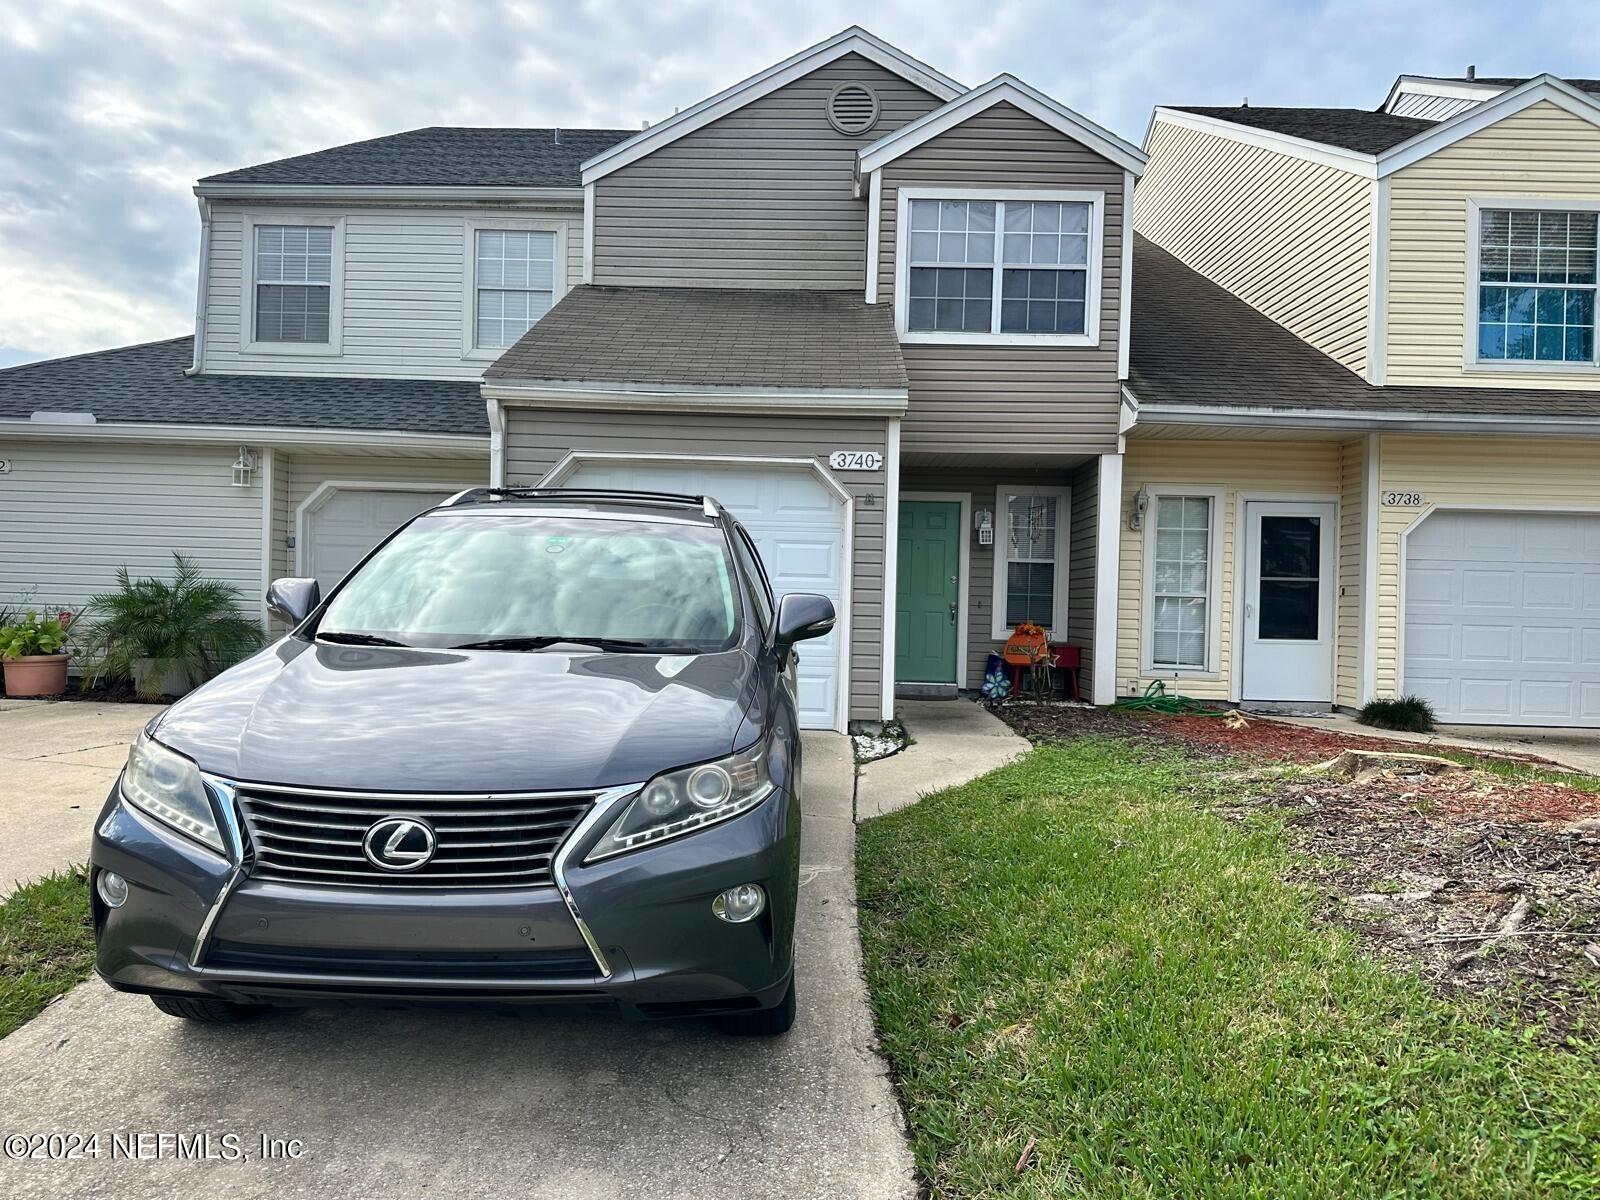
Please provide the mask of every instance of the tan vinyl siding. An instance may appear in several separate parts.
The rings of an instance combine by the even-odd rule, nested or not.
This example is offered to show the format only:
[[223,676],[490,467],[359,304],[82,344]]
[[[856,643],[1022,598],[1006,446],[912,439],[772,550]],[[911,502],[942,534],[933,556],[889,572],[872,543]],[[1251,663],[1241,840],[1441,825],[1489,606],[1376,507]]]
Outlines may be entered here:
[[[658,455],[815,458],[825,466],[830,452],[843,447],[887,453],[887,422],[881,418],[806,417],[783,414],[746,415],[691,413],[587,412],[511,407],[506,409],[506,472],[508,485],[535,485],[571,450]],[[849,719],[873,721],[880,718],[883,644],[883,569],[885,545],[884,471],[839,473],[834,479],[854,497],[853,557],[850,566],[851,593]]]
[[1364,439],[1343,443],[1340,453],[1340,508],[1336,613],[1337,631],[1334,702],[1339,705],[1356,706],[1360,704],[1362,601],[1364,558],[1362,552],[1366,487],[1366,448]]
[[134,577],[171,577],[174,550],[192,558],[204,573],[240,589],[240,609],[254,619],[261,603],[262,476],[258,471],[248,486],[232,486],[232,465],[238,454],[238,445],[196,447],[81,440],[56,442],[0,436],[0,457],[12,460],[12,472],[0,477],[0,603],[15,602],[31,591],[31,602],[43,609],[81,609],[94,594],[114,588],[117,568],[125,565]]
[[478,379],[490,359],[465,356],[464,319],[470,308],[465,292],[470,248],[468,220],[495,220],[532,228],[555,224],[564,231],[565,255],[557,283],[557,295],[582,277],[583,225],[580,205],[568,206],[510,206],[445,209],[392,207],[383,210],[301,206],[280,210],[284,224],[344,219],[344,270],[341,353],[324,355],[245,352],[251,331],[241,331],[241,289],[249,286],[250,256],[244,244],[244,218],[275,220],[273,207],[257,205],[217,206],[213,212],[206,302],[205,365],[208,370],[235,373]]
[[1010,104],[999,104],[897,159],[882,169],[877,299],[893,303],[899,187],[1060,188],[1105,192],[1099,342],[1095,347],[1056,347],[905,344],[902,348],[911,387],[911,404],[902,428],[906,452],[952,450],[1035,454],[1040,451],[1105,453],[1116,449],[1119,396],[1117,365],[1120,321],[1124,170]]
[[1135,227],[1140,233],[1354,372],[1365,372],[1367,358],[1372,182],[1341,169],[1304,160],[1157,119],[1146,147],[1151,161],[1135,196]]
[[1387,312],[1387,383],[1524,388],[1531,386],[1593,390],[1597,384],[1595,370],[1466,368],[1468,350],[1475,351],[1475,333],[1466,329],[1466,289],[1476,277],[1475,264],[1468,264],[1468,198],[1532,197],[1600,201],[1600,128],[1543,100],[1396,172],[1390,180]]
[[1600,444],[1593,441],[1383,435],[1381,442],[1380,490],[1420,491],[1430,506],[1424,509],[1384,507],[1380,513],[1376,691],[1379,696],[1394,696],[1401,685],[1398,668],[1403,653],[1400,625],[1402,535],[1438,506],[1600,511]]
[[[1338,497],[1342,491],[1341,445],[1336,442],[1272,442],[1269,452],[1258,442],[1129,441],[1124,462],[1123,512],[1134,512],[1134,497],[1141,486],[1190,486],[1225,489],[1217,519],[1221,519],[1219,595],[1212,598],[1219,605],[1220,637],[1213,670],[1200,675],[1163,672],[1168,688],[1199,699],[1225,701],[1232,698],[1235,564],[1239,557],[1240,492],[1295,497],[1314,494]],[[1118,664],[1116,685],[1119,696],[1138,693],[1155,677],[1142,670],[1142,639],[1144,611],[1144,538],[1153,525],[1148,515],[1142,530],[1123,529],[1118,597]]]
[[[854,196],[855,151],[938,106],[937,98],[857,54],[851,53],[601,178],[594,186],[594,282],[598,284],[720,287],[862,289],[866,241],[866,204]],[[840,134],[829,123],[824,109],[830,91],[844,81],[866,82],[880,97],[881,116],[873,128],[857,138]]]

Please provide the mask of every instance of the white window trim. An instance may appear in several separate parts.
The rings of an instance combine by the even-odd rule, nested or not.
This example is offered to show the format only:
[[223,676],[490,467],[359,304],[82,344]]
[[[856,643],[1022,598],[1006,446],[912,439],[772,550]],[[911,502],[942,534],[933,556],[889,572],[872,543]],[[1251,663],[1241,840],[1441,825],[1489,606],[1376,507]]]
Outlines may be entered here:
[[[342,354],[342,314],[344,286],[344,250],[346,217],[313,210],[286,210],[274,212],[247,213],[242,216],[239,351],[246,355],[327,357]],[[323,343],[260,342],[255,338],[256,258],[256,227],[276,225],[333,227],[329,290],[329,341]]]
[[[1103,270],[1105,192],[1101,190],[900,187],[897,194],[894,313],[899,341],[910,344],[978,345],[1097,346],[1100,340],[1101,287]],[[909,210],[913,200],[961,200],[1039,202],[1079,202],[1091,205],[1085,296],[1085,330],[1083,334],[999,332],[999,293],[1003,266],[996,262],[994,316],[990,333],[908,330]],[[996,231],[997,257],[1003,242],[1000,229]]]
[[552,290],[552,307],[561,300],[569,289],[569,265],[567,259],[568,222],[555,219],[468,218],[464,223],[462,316],[462,359],[472,361],[492,361],[500,357],[508,347],[481,348],[476,345],[477,235],[480,230],[497,230],[521,232],[549,232],[554,234]]
[[1466,248],[1463,347],[1463,366],[1466,371],[1500,374],[1573,375],[1584,376],[1600,373],[1600,285],[1596,286],[1597,327],[1594,339],[1594,357],[1588,362],[1566,362],[1487,359],[1479,357],[1479,271],[1481,214],[1484,209],[1514,209],[1600,212],[1600,201],[1554,197],[1467,197],[1467,244]]
[[1038,486],[1025,483],[999,483],[996,488],[994,523],[995,531],[991,617],[991,635],[995,640],[1004,641],[1010,637],[1014,627],[1006,623],[1006,602],[1009,535],[1009,502],[1013,497],[1034,495],[1055,497],[1058,502],[1056,540],[1056,573],[1053,620],[1047,632],[1052,641],[1064,640],[1068,633],[1068,588],[1070,576],[1069,558],[1072,519],[1071,488],[1064,486]]
[[[1220,679],[1222,575],[1221,568],[1225,491],[1224,487],[1144,484],[1143,489],[1151,499],[1141,528],[1142,564],[1140,626],[1140,670],[1142,678]],[[1158,665],[1153,662],[1154,575],[1156,508],[1161,497],[1204,497],[1211,501],[1211,526],[1208,550],[1209,559],[1206,664],[1203,668]]]

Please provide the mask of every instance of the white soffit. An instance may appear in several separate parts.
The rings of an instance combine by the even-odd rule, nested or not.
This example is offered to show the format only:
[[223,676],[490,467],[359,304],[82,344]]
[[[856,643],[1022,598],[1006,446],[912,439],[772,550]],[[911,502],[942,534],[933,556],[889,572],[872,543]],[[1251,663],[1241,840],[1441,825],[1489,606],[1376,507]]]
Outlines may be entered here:
[[846,55],[857,54],[946,101],[966,92],[964,85],[909,56],[860,27],[855,25],[702,101],[584,162],[582,178],[586,185]]
[[1002,74],[858,151],[858,172],[864,177],[906,153],[1002,102],[1011,104],[1138,177],[1143,173],[1148,157],[1142,151],[1110,131],[1081,116],[1011,74]]

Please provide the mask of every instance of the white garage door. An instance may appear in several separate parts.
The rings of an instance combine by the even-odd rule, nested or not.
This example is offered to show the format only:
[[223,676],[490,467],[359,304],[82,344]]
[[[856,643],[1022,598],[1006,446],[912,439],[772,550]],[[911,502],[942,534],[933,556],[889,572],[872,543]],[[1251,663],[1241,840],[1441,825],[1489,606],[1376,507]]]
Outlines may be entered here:
[[1524,513],[1438,512],[1425,519],[1407,538],[1403,690],[1428,699],[1441,719],[1460,722],[1600,727],[1600,516]]
[[299,570],[316,578],[325,594],[375,545],[416,514],[440,503],[460,488],[442,488],[437,491],[388,490],[341,487],[321,497],[309,508]]
[[[755,540],[775,591],[780,595],[789,592],[813,592],[829,596],[844,621],[842,602],[843,504],[809,471],[768,466],[748,468],[721,465],[631,464],[590,463],[581,466],[561,480],[561,485],[648,490],[710,495],[720,502],[744,524]],[[839,651],[841,633],[837,627],[832,634],[799,646],[798,701],[802,725],[807,728],[836,728],[841,685]]]

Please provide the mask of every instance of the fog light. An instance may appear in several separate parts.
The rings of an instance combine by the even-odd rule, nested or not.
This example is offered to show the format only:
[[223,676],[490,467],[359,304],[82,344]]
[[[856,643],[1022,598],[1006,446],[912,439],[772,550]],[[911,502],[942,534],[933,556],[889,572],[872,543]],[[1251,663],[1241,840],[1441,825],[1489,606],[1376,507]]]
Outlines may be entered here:
[[730,923],[745,923],[757,917],[764,911],[766,900],[765,891],[758,884],[745,884],[728,889],[716,897],[712,903],[713,912],[719,918]]
[[129,894],[128,882],[116,872],[102,871],[97,877],[97,890],[102,901],[111,908],[118,908],[124,904]]

